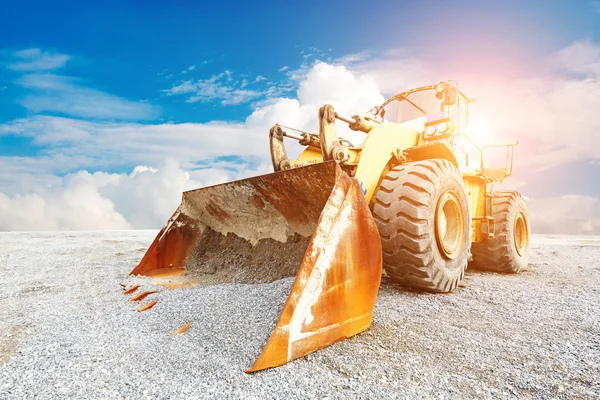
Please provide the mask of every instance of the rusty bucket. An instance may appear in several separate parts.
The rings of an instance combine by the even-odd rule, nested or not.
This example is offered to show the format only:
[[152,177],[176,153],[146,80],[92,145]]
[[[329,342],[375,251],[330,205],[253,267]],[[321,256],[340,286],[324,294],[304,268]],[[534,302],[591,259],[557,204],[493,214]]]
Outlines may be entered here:
[[356,180],[345,174],[335,162],[331,161],[186,192],[179,207],[159,233],[139,264],[130,274],[156,276],[183,274],[199,284],[271,282],[295,274],[296,279],[271,336],[257,360],[246,372],[252,372],[280,365],[363,331],[369,327],[381,277],[382,256],[379,235],[366,201]]

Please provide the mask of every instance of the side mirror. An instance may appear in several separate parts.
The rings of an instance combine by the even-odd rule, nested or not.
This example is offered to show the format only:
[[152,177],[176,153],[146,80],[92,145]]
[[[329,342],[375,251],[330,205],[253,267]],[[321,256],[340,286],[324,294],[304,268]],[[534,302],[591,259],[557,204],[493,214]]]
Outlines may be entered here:
[[449,106],[455,105],[457,101],[457,97],[458,91],[456,87],[454,86],[448,86],[444,92],[444,105]]

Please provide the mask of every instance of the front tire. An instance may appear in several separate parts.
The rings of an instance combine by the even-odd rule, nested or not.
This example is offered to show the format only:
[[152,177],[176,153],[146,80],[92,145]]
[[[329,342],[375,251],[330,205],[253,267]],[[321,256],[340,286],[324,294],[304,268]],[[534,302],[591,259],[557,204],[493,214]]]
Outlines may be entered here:
[[505,273],[518,273],[527,268],[530,255],[530,227],[527,207],[521,195],[517,192],[508,191],[506,192],[494,192],[493,206],[495,225],[495,234],[493,239],[484,238],[481,242],[474,243],[472,248],[473,260],[470,266],[477,269]]
[[373,215],[381,236],[383,255],[383,263],[386,273],[394,280],[406,286],[432,292],[450,292],[455,289],[462,278],[467,265],[471,241],[471,227],[467,196],[461,174],[455,166],[446,160],[436,159],[403,164],[390,170],[383,179],[374,197]]

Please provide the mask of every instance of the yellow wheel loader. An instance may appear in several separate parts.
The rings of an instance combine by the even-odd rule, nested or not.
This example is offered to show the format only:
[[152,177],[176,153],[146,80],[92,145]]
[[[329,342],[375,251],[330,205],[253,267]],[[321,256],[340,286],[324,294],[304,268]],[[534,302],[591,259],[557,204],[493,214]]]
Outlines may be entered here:
[[[319,109],[319,133],[304,132],[277,125],[270,130],[269,140],[274,173],[215,186],[184,192],[181,204],[160,232],[132,274],[168,279],[171,284],[178,279],[186,284],[263,283],[296,275],[296,279],[272,334],[255,363],[246,371],[251,372],[277,366],[366,330],[372,322],[372,312],[384,267],[387,276],[405,286],[432,292],[452,292],[462,278],[469,262],[473,267],[500,272],[517,273],[528,265],[530,226],[524,201],[518,192],[494,192],[493,187],[511,174],[515,143],[506,146],[478,147],[468,133],[469,106],[473,101],[460,92],[454,80],[406,91],[394,96],[364,115],[344,116],[328,104]],[[344,122],[348,130],[364,135],[362,144],[355,146],[336,132],[336,120]],[[507,153],[501,167],[491,168],[483,161],[487,150],[500,150]],[[296,159],[289,159],[283,142],[286,137],[297,141],[304,148]]]

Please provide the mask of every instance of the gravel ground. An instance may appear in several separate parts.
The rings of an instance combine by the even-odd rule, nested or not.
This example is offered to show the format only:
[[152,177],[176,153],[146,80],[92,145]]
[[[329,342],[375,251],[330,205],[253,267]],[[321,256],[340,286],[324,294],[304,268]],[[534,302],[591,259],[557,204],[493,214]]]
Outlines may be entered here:
[[[205,286],[163,291],[148,297],[159,302],[154,308],[141,314],[135,311],[139,305],[127,301],[120,286],[154,237],[157,231],[44,233],[0,233],[0,399],[45,398],[367,398],[600,398],[600,237],[534,237],[530,270],[517,276],[471,272],[453,295],[433,295],[409,291],[383,280],[376,307],[373,326],[366,332],[281,367],[249,375],[242,372],[257,357],[270,334],[292,284],[291,277],[270,284]],[[171,337],[167,334],[189,320],[191,327],[184,335]]]

